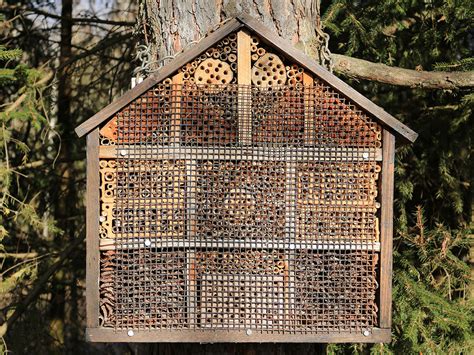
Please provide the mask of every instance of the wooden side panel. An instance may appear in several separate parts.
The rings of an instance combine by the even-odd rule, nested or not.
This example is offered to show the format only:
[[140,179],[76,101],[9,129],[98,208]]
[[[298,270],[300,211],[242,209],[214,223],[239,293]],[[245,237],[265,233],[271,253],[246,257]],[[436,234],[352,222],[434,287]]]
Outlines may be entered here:
[[87,177],[86,200],[86,248],[87,252],[86,257],[86,305],[87,327],[97,327],[99,323],[98,319],[99,313],[99,218],[99,208],[100,204],[99,199],[99,129],[97,128],[87,135]]
[[394,187],[394,171],[395,149],[395,138],[393,134],[386,130],[383,131],[382,166],[381,193],[381,207],[380,230],[381,245],[380,270],[380,302],[379,313],[380,311],[379,322],[381,328],[391,328],[392,296],[392,284],[393,228],[393,209]]
[[[237,35],[237,80],[239,85],[251,85],[251,38],[247,32],[239,31]],[[252,140],[251,123],[251,101],[250,103],[251,97],[249,87],[239,87],[238,99],[239,115],[238,119],[239,121],[239,141],[244,144],[250,144]]]

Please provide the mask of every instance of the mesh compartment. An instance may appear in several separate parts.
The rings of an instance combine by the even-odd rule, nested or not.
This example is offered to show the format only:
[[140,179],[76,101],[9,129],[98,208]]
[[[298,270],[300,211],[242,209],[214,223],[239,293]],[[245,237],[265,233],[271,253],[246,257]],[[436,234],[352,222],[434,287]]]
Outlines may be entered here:
[[[168,81],[158,85],[126,107],[115,118],[115,128],[110,122],[100,130],[104,155],[100,162],[101,194],[100,220],[101,256],[100,302],[101,326],[117,329],[156,329],[208,331],[239,331],[251,329],[265,333],[311,334],[333,332],[360,332],[377,326],[376,281],[379,206],[378,197],[380,126],[332,89],[315,80],[313,86],[303,86],[304,71],[283,61],[287,78],[275,78],[288,85],[276,86],[268,80],[249,86],[235,84],[235,68],[231,67],[233,78],[214,62],[211,67],[229,76],[227,85],[196,85],[195,71],[207,59],[206,55],[181,73],[187,73],[183,85],[173,85]],[[276,60],[262,72],[281,64]],[[264,47],[256,45],[254,53],[260,50],[262,58]]]

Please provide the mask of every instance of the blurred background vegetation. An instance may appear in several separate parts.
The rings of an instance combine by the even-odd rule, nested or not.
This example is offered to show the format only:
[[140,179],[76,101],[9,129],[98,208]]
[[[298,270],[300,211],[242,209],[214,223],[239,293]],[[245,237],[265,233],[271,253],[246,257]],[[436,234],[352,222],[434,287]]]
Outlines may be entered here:
[[[384,345],[330,345],[325,347],[289,346],[223,347],[178,345],[174,346],[111,344],[93,345],[84,342],[85,215],[84,206],[85,178],[85,141],[76,137],[72,129],[129,89],[133,70],[138,64],[134,59],[137,44],[143,39],[144,31],[137,23],[148,3],[121,0],[71,1],[0,1],[0,264],[0,349],[17,354],[29,353],[191,353],[208,352],[285,353],[324,351],[328,353],[436,353],[449,354],[470,353],[474,350],[472,285],[474,254],[472,243],[473,238],[472,153],[474,95],[472,88],[432,89],[391,85],[344,77],[358,90],[419,133],[419,139],[412,145],[401,146],[397,149],[393,343]],[[427,71],[464,71],[468,73],[474,71],[474,6],[471,0],[379,1],[332,0],[322,2],[323,25],[331,36],[330,47],[332,52],[398,67]]]

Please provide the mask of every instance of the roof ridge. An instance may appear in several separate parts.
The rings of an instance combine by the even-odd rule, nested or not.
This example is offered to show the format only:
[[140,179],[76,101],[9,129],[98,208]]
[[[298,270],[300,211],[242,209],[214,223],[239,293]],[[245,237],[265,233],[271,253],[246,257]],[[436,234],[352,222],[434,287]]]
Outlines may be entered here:
[[175,72],[184,65],[195,59],[213,45],[231,33],[243,27],[255,33],[265,42],[274,49],[278,50],[286,57],[302,66],[321,80],[352,101],[361,108],[372,115],[378,121],[408,142],[414,142],[418,134],[412,130],[366,97],[320,65],[313,59],[267,28],[262,24],[249,15],[243,14],[227,19],[225,23],[199,40],[199,42],[190,48],[176,54],[174,59],[152,74],[142,82],[114,101],[77,127],[75,131],[80,137],[88,133],[146,91]]

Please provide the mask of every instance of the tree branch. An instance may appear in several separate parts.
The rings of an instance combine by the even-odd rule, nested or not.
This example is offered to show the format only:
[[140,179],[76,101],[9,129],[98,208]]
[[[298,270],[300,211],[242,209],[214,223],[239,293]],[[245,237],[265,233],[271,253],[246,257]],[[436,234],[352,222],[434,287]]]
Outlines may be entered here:
[[[102,19],[95,17],[85,18],[87,17],[74,18],[74,17],[69,20],[76,24],[86,23],[95,24],[101,24],[119,26],[133,27],[137,23],[128,21],[118,21]],[[5,6],[5,8],[16,10],[20,10],[22,11],[29,12],[47,17],[61,20],[63,16],[56,14],[52,13],[35,8],[30,8],[23,6],[19,6],[14,5],[10,6]]]
[[23,299],[21,303],[17,305],[12,315],[6,319],[6,320],[0,327],[0,337],[4,336],[6,332],[13,324],[26,310],[29,306],[41,293],[45,285],[48,281],[50,277],[58,271],[64,262],[72,253],[77,251],[79,246],[84,240],[82,237],[76,237],[61,253],[57,261],[47,270],[43,273],[27,296]]
[[447,90],[471,88],[474,87],[474,71],[460,72],[448,72],[420,71],[389,66],[381,63],[375,63],[368,61],[337,54],[331,54],[335,64],[334,69],[335,72],[352,78],[379,82],[392,85],[430,89],[443,89]]

